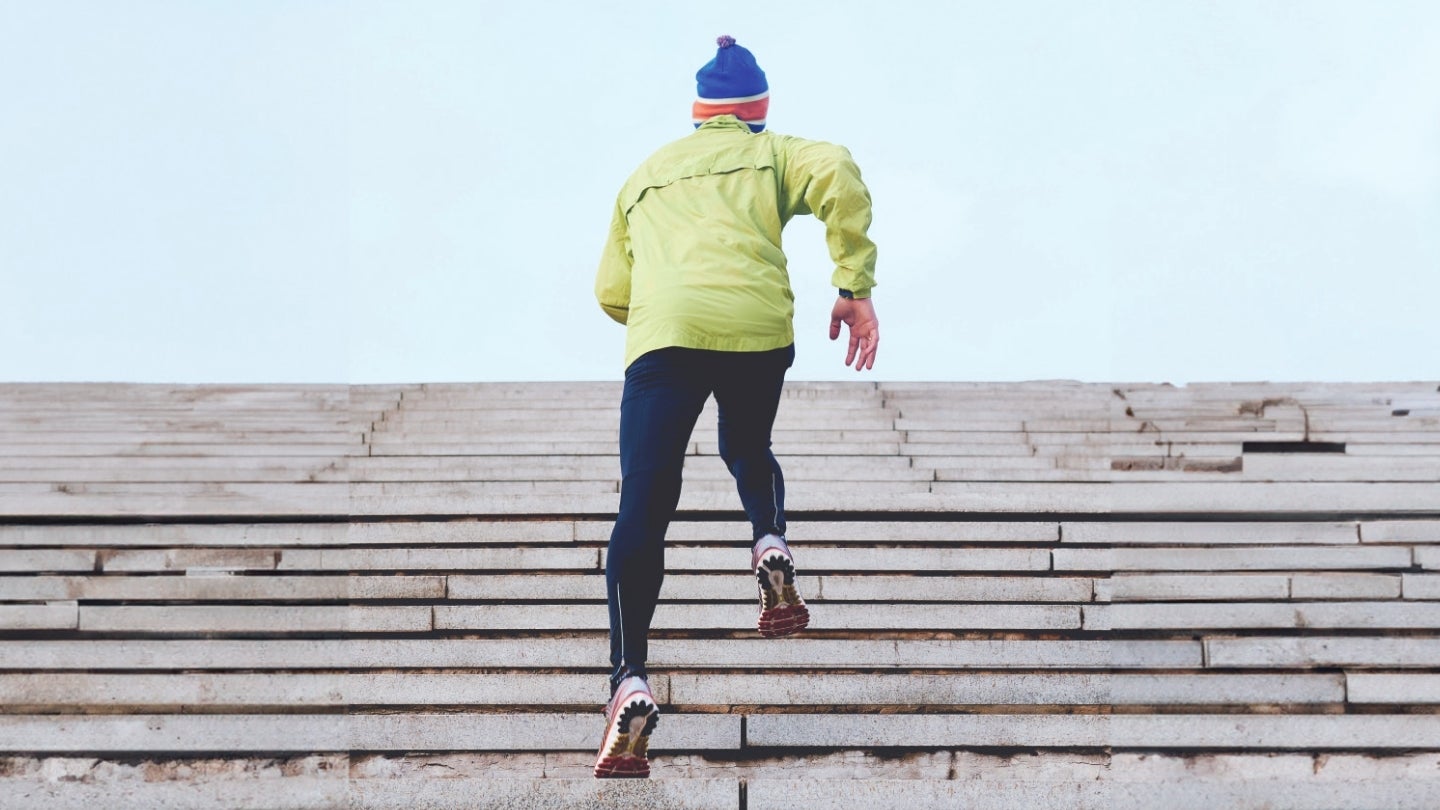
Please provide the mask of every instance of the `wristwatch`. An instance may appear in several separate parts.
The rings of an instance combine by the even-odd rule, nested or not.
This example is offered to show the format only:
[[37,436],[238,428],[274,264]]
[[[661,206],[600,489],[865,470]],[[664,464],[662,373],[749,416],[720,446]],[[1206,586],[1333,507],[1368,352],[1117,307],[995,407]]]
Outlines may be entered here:
[[838,291],[839,296],[843,298],[849,299],[853,299],[854,295],[852,291],[841,287]]

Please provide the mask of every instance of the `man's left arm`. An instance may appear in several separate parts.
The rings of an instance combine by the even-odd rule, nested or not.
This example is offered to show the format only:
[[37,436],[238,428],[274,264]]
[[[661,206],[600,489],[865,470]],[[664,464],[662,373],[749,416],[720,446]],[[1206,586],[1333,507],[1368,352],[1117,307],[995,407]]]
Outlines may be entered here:
[[633,262],[626,218],[618,199],[606,243],[603,250],[595,285],[595,294],[598,302],[607,315],[620,324],[627,324],[631,290],[631,273]]

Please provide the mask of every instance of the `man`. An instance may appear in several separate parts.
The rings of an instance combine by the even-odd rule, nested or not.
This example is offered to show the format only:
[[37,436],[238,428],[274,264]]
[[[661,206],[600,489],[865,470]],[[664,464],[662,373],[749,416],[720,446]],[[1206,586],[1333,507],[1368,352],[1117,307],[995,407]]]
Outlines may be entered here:
[[795,588],[794,562],[785,540],[783,474],[769,447],[786,369],[794,362],[793,302],[780,230],[795,215],[813,213],[824,222],[839,295],[831,313],[830,338],[838,338],[841,322],[850,330],[845,365],[872,369],[878,344],[878,323],[871,300],[876,250],[866,233],[871,221],[870,197],[847,150],[840,146],[765,132],[769,83],[750,52],[722,35],[715,58],[698,70],[693,133],[658,150],[633,173],[619,194],[596,282],[597,301],[610,317],[627,326],[625,379],[620,424],[621,506],[609,543],[606,573],[610,620],[612,697],[606,708],[606,730],[595,768],[596,777],[647,777],[647,745],[659,714],[646,680],[647,637],[663,577],[664,536],[678,504],[684,455],[698,415],[712,393],[718,404],[719,451],[734,479],[753,532],[752,565],[760,590],[759,632],[766,637],[784,637],[806,628],[810,614]]

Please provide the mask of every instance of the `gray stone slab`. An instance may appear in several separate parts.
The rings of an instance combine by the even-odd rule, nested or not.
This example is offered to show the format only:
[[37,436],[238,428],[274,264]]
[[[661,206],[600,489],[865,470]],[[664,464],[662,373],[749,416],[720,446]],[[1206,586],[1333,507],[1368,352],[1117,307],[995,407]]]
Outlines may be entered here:
[[[344,776],[286,775],[280,778],[242,780],[234,779],[208,781],[200,778],[168,781],[129,780],[122,782],[100,781],[83,769],[59,778],[36,778],[30,781],[11,778],[0,780],[0,793],[6,797],[6,810],[88,810],[93,807],[111,810],[178,810],[203,807],[209,810],[248,810],[262,807],[268,810],[327,810],[349,807],[348,790]],[[96,760],[86,760],[88,764],[100,765]],[[48,766],[55,758],[46,758]]]
[[[1244,461],[1246,478],[1273,481],[1393,481],[1434,482],[1440,479],[1440,458],[1430,457],[1402,458],[1389,458],[1381,456],[1355,457],[1346,456],[1326,457],[1315,454],[1292,455],[1282,454],[1247,454]],[[1311,440],[1335,441],[1316,437]]]
[[1020,781],[997,778],[966,780],[894,780],[872,779],[819,780],[771,779],[749,781],[746,806],[751,810],[791,810],[799,806],[816,810],[849,810],[857,806],[881,810],[950,810],[961,807],[971,810],[1146,810],[1164,806],[1168,810],[1213,810],[1217,808],[1267,808],[1271,810],[1419,810],[1440,804],[1440,784],[1375,784],[1365,780],[1345,783],[1261,779],[1218,783],[1193,775],[1170,782],[1088,781]]
[[1289,577],[1281,575],[1248,574],[1242,575],[1172,575],[1118,574],[1109,578],[1095,580],[1095,602],[1199,600],[1205,601],[1267,599],[1285,599],[1289,597]]
[[1275,637],[1251,638],[1208,638],[1204,640],[1208,666],[1233,668],[1254,667],[1266,668],[1363,667],[1397,668],[1402,667],[1440,668],[1440,639],[1403,637],[1360,637],[1347,636],[1297,638]]
[[[0,752],[34,754],[44,752],[131,753],[156,752],[233,754],[246,752],[299,753],[382,750],[423,751],[534,751],[563,750],[594,751],[600,744],[604,721],[599,710],[580,714],[533,713],[517,714],[343,714],[71,715],[0,715]],[[695,715],[664,713],[660,722],[666,733],[662,740],[657,733],[651,748],[655,751],[733,749],[739,748],[741,717],[734,715]]]
[[119,572],[136,571],[183,571],[194,568],[263,571],[274,570],[282,551],[274,548],[171,548],[167,549],[130,549],[106,550],[99,552],[102,570]]
[[1180,522],[1176,521],[1119,523],[1067,521],[1061,526],[1062,542],[1068,544],[1135,544],[1164,546],[1186,544],[1218,545],[1231,543],[1248,545],[1351,544],[1359,542],[1356,524],[1352,522],[1291,523],[1246,522]]
[[96,551],[81,549],[36,549],[18,548],[4,550],[0,555],[0,571],[9,572],[82,571],[93,571],[96,567]]
[[[1079,629],[1079,606],[1011,604],[952,605],[940,609],[926,604],[855,604],[839,603],[811,609],[810,629],[920,629],[943,630],[983,629]],[[608,628],[608,616],[603,604],[586,605],[435,605],[435,629],[591,630]],[[758,609],[752,604],[700,604],[660,603],[651,626],[657,629],[753,629]]]
[[1264,547],[1168,548],[1060,548],[1053,551],[1054,568],[1058,571],[1112,571],[1127,570],[1182,571],[1346,569],[1404,569],[1410,567],[1410,549],[1396,546],[1308,546],[1273,546]]
[[[1014,577],[990,575],[903,576],[869,575],[823,575],[814,577],[813,597],[806,593],[804,598],[819,602],[834,600],[867,601],[993,602],[1089,602],[1092,596],[1092,579],[1085,577]],[[753,584],[747,583],[753,591]]]
[[1440,575],[1432,574],[1403,574],[1402,579],[1402,589],[1403,597],[1407,599],[1417,599],[1440,600]]
[[1426,569],[1440,569],[1440,547],[1430,546],[1416,547],[1413,551],[1414,561],[1416,565]]
[[1383,442],[1368,442],[1355,441],[1346,443],[1346,455],[1361,457],[1400,458],[1413,457],[1433,457],[1436,453],[1436,447],[1432,444],[1414,444]]
[[274,576],[233,576],[222,574],[210,576],[53,576],[0,577],[0,599],[123,600],[133,601],[162,600],[264,600],[333,601],[357,599],[443,599],[446,592],[446,578],[438,576],[393,575],[383,576],[314,576],[296,575]]
[[[1440,512],[1440,488],[1428,483],[1267,483],[1263,482],[1178,484],[1173,483],[1131,482],[1104,485],[1084,484],[998,484],[935,482],[931,490],[945,509],[985,509],[1048,512],[1163,512],[1206,513],[1301,512],[1327,513],[1368,511],[1400,514]],[[915,445],[907,445],[905,452],[909,454]]]
[[272,429],[226,430],[213,430],[196,427],[173,427],[158,424],[141,427],[130,427],[119,425],[97,426],[89,430],[60,425],[40,425],[17,431],[0,428],[0,446],[14,446],[56,444],[118,444],[136,442],[160,442],[176,444],[230,443],[252,445],[287,444],[296,443],[361,444],[365,435],[363,431],[338,428],[299,430]]
[[[163,673],[0,673],[0,705],[64,710],[104,708],[142,708],[153,711],[201,707],[216,709],[249,707],[438,706],[518,706],[577,707],[602,706],[608,697],[603,676],[567,674],[405,673]],[[657,674],[650,678],[651,689],[660,703],[670,703],[669,675]]]
[[278,457],[306,457],[343,458],[347,453],[363,452],[364,446],[359,444],[340,444],[329,442],[276,444],[120,442],[110,443],[23,445],[0,445],[0,452],[13,457],[47,458],[52,457],[88,458],[95,457],[252,457],[258,455]]
[[533,495],[583,496],[619,492],[618,478],[605,480],[521,480],[499,481],[447,481],[441,482],[411,481],[370,483],[360,482],[351,484],[352,497],[365,503],[377,503],[391,498],[400,503],[422,504],[429,501],[447,502],[478,497],[510,494]]
[[1051,705],[1323,704],[1345,701],[1343,677],[1337,674],[1295,675],[1119,674],[1105,673],[1005,673],[883,674],[859,675],[830,674],[809,678],[777,678],[772,675],[671,674],[671,700],[678,705],[865,705],[870,706]]
[[[707,810],[739,807],[739,780],[719,778],[697,779],[599,780],[592,778],[539,778],[437,777],[427,773],[392,779],[355,779],[348,776],[344,760],[317,774],[269,773],[259,778],[197,776],[173,781],[96,779],[92,767],[81,768],[71,779],[0,780],[0,787],[7,795],[7,810],[89,810],[100,807],[110,810],[173,810],[202,807],[217,810],[457,810],[568,810],[616,810],[642,807],[663,810]],[[244,763],[251,772],[264,769],[261,762]]]
[[[465,668],[604,668],[609,649],[602,630],[583,638],[479,639],[237,639],[11,640],[0,646],[0,670],[82,670],[96,668],[147,670]],[[779,644],[765,639],[652,639],[651,667],[679,670],[694,668],[758,670],[847,668],[870,669],[1198,669],[1202,664],[1199,640],[919,640],[808,639],[801,636]],[[1380,661],[1440,661],[1440,640],[1431,645],[1428,659],[1424,640],[1412,647],[1376,649],[1370,659]]]
[[1136,603],[1084,606],[1084,629],[1091,630],[1134,629],[1256,628],[1426,629],[1440,627],[1440,603],[1397,601],[1391,602],[1196,603]]
[[343,523],[227,523],[214,524],[176,523],[170,524],[8,525],[0,526],[0,543],[11,545],[114,547],[140,546],[258,546],[343,544],[347,542],[347,526]]
[[948,715],[905,714],[851,715],[757,714],[747,717],[746,743],[754,747],[798,748],[817,747],[1057,747],[1182,750],[1187,749],[1347,750],[1440,748],[1440,726],[1428,715],[1101,714],[1097,715],[1036,715],[1026,714]]
[[47,604],[0,604],[0,630],[27,630],[76,629],[78,621],[78,605],[74,602],[58,602]]
[[[43,494],[0,494],[0,513],[16,517],[137,517],[294,515],[333,516],[347,514],[347,485],[328,483],[263,484],[228,483],[203,485],[201,490],[188,485],[148,484],[81,484],[85,491]],[[102,485],[106,491],[93,491]]]
[[1440,674],[1430,673],[1390,673],[1346,672],[1347,699],[1352,703],[1403,704],[1440,704]]
[[567,520],[496,521],[475,520],[405,522],[401,521],[365,522],[351,522],[346,527],[345,542],[353,544],[382,544],[437,545],[464,543],[566,543],[575,539],[575,522]]
[[156,606],[130,605],[80,605],[79,627],[82,631],[170,633],[185,632],[231,633],[250,632],[420,632],[432,630],[431,609],[428,605],[406,606],[349,606],[309,605],[271,606],[247,605],[178,605]]
[[[332,460],[322,457],[307,459],[308,463],[262,464],[269,459],[236,457],[228,459],[193,459],[199,461],[263,462],[219,467],[201,467],[185,463],[192,459],[147,458],[143,461],[164,463],[166,467],[155,464],[138,465],[128,458],[83,457],[56,459],[27,459],[33,463],[18,469],[17,463],[26,459],[12,459],[10,465],[0,463],[0,482],[42,482],[65,485],[96,483],[159,483],[168,482],[201,483],[209,482],[228,483],[343,482],[353,479],[350,473]],[[129,461],[128,466],[114,467],[97,463],[106,461]],[[56,466],[53,462],[64,462],[67,466]]]
[[1389,543],[1393,542],[1416,543],[1440,543],[1440,520],[1385,520],[1381,521],[1363,521],[1360,525],[1362,542],[1374,542]]
[[540,569],[594,570],[599,566],[597,549],[571,547],[549,548],[486,548],[447,547],[383,548],[344,549],[288,549],[282,550],[276,568],[283,571],[340,571],[390,569],[395,570],[507,570],[526,571]]
[[658,810],[721,810],[740,807],[740,785],[736,779],[660,779],[640,780],[553,779],[452,779],[402,780],[355,780],[350,783],[347,808],[359,810],[460,810],[491,808],[498,810],[633,810],[637,808],[654,808]]
[[1401,597],[1401,575],[1389,575],[1354,573],[1316,573],[1291,576],[1291,599],[1391,599]]

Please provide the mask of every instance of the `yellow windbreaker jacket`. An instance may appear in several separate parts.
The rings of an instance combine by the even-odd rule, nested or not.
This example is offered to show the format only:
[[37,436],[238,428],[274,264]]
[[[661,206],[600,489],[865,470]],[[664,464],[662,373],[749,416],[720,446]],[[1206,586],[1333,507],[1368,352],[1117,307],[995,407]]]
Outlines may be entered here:
[[709,119],[692,134],[661,148],[637,169],[620,191],[596,281],[596,296],[605,313],[627,327],[625,366],[651,350],[672,346],[729,351],[766,351],[793,343],[793,299],[780,232],[795,214],[815,214],[826,226],[828,248],[835,267],[830,283],[864,299],[874,286],[875,247],[866,234],[872,218],[870,196],[847,149],[837,145],[766,132],[756,134],[732,115]]

